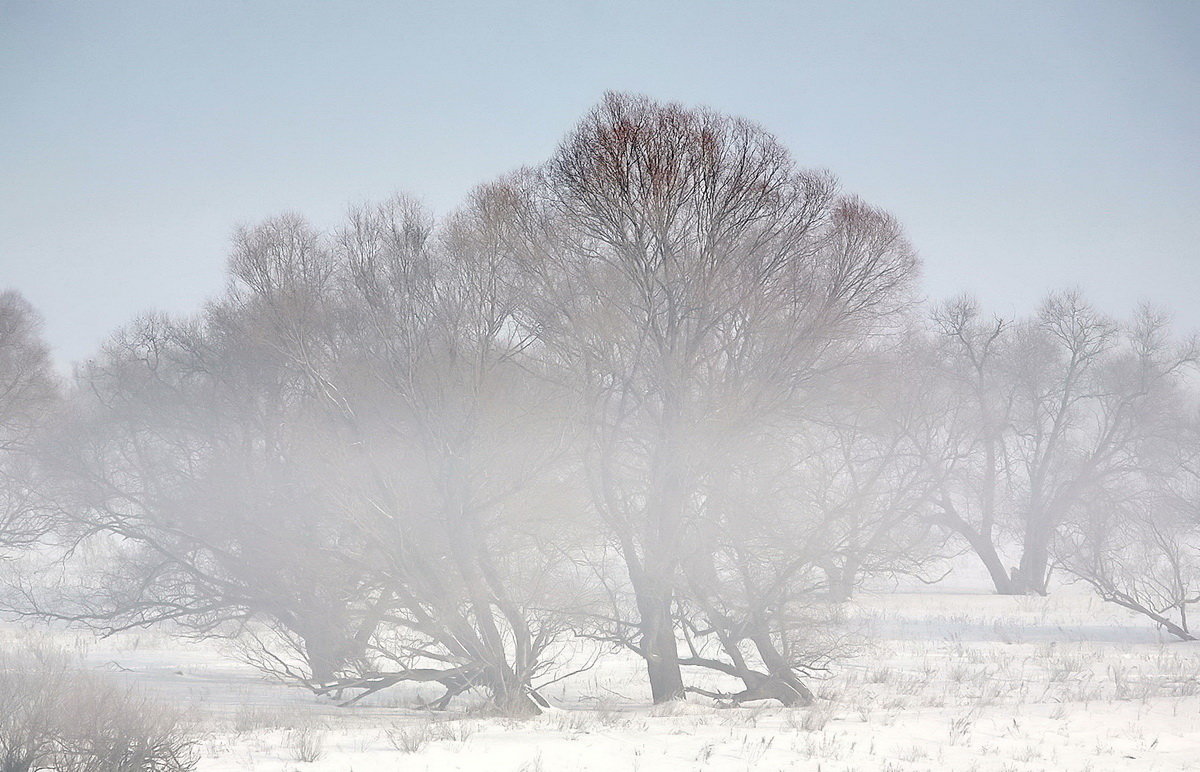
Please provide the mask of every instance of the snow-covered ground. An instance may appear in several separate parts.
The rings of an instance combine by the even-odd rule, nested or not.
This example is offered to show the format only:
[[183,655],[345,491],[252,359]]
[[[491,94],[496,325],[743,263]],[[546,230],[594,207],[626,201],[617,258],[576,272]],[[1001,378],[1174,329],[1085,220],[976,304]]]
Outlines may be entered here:
[[[1046,599],[937,591],[864,594],[849,605],[846,624],[863,633],[861,645],[827,677],[812,684],[819,697],[814,707],[790,709],[772,705],[722,709],[703,699],[664,708],[650,706],[638,661],[611,656],[593,669],[555,684],[545,692],[556,706],[538,719],[514,720],[460,712],[438,717],[415,709],[418,691],[397,689],[379,694],[373,705],[342,709],[303,691],[265,680],[219,648],[143,631],[96,642],[86,634],[56,633],[54,643],[75,650],[90,667],[107,670],[193,712],[205,732],[199,769],[207,772],[307,770],[605,770],[1029,770],[1200,769],[1200,644],[1178,643],[1159,633],[1149,623],[1068,586]],[[0,645],[19,648],[33,645],[44,634],[10,625],[0,629]]]

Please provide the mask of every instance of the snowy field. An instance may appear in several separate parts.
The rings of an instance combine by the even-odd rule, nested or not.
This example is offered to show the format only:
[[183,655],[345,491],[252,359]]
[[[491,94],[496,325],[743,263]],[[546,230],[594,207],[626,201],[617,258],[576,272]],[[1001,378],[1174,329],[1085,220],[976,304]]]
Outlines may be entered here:
[[[1200,645],[1174,642],[1144,621],[1069,587],[1047,598],[940,592],[934,588],[918,593],[865,594],[847,606],[845,625],[862,635],[854,653],[813,686],[819,698],[815,707],[788,709],[772,705],[724,709],[703,698],[665,708],[651,706],[638,661],[612,658],[545,691],[555,707],[539,718],[517,721],[461,711],[433,716],[413,706],[438,692],[396,688],[377,695],[373,704],[343,709],[301,690],[265,680],[226,651],[153,632],[132,633],[96,642],[87,634],[59,633],[52,639],[88,663],[187,709],[203,728],[201,771],[222,772],[237,770],[515,770],[1027,770],[1196,769],[1200,759]],[[36,646],[46,634],[9,625],[2,629],[6,649]]]

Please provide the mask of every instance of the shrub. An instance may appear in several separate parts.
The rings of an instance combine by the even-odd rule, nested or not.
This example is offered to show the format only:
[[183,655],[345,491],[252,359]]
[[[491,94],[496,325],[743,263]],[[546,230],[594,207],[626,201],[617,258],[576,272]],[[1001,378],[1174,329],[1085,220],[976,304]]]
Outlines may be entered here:
[[296,761],[311,763],[320,760],[324,754],[324,733],[311,727],[304,727],[292,731],[288,737],[293,757]]
[[181,715],[101,676],[72,668],[66,656],[57,651],[39,651],[21,656],[0,656],[0,772],[36,772],[44,769],[59,772],[178,772],[195,767],[195,744]]

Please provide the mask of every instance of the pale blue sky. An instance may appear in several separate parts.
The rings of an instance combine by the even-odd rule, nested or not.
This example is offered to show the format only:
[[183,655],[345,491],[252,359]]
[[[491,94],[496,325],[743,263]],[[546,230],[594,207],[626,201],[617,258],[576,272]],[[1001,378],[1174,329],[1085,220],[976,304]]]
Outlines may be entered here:
[[1024,312],[1049,288],[1080,286],[1105,309],[1122,314],[1143,298],[1172,307],[1183,327],[1200,325],[1200,2],[607,2],[129,2],[0,1],[0,286],[18,288],[42,311],[60,362],[87,356],[112,329],[143,310],[190,311],[222,289],[225,257],[233,225],[293,209],[325,228],[335,225],[347,205],[408,190],[444,212],[476,182],[547,157],[563,133],[608,89],[636,91],[751,117],[781,137],[803,165],[831,168],[851,190],[899,216],[925,260],[924,292],[936,298],[970,290],[999,312]]

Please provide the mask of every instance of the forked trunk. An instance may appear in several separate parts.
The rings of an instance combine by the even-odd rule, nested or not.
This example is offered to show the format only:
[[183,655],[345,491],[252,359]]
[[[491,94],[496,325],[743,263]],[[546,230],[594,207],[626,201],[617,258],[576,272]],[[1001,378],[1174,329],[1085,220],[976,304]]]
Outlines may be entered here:
[[843,566],[829,566],[824,569],[826,577],[828,598],[832,603],[843,603],[849,601],[853,594],[857,578],[856,568],[853,562],[848,559]]
[[770,682],[765,685],[771,692],[769,696],[788,706],[806,706],[811,704],[814,698],[812,693],[798,678],[795,671],[782,655],[767,632],[760,632],[751,637],[762,660],[770,675]]
[[537,716],[542,713],[541,707],[532,695],[527,685],[509,668],[505,667],[502,672],[493,672],[488,678],[489,682],[488,687],[494,708],[505,715],[523,717]]
[[1020,564],[1014,577],[1017,593],[1024,594],[1034,593],[1044,596],[1048,594],[1047,582],[1049,573],[1049,538],[1045,528],[1039,524],[1033,524],[1027,529],[1025,543]]

